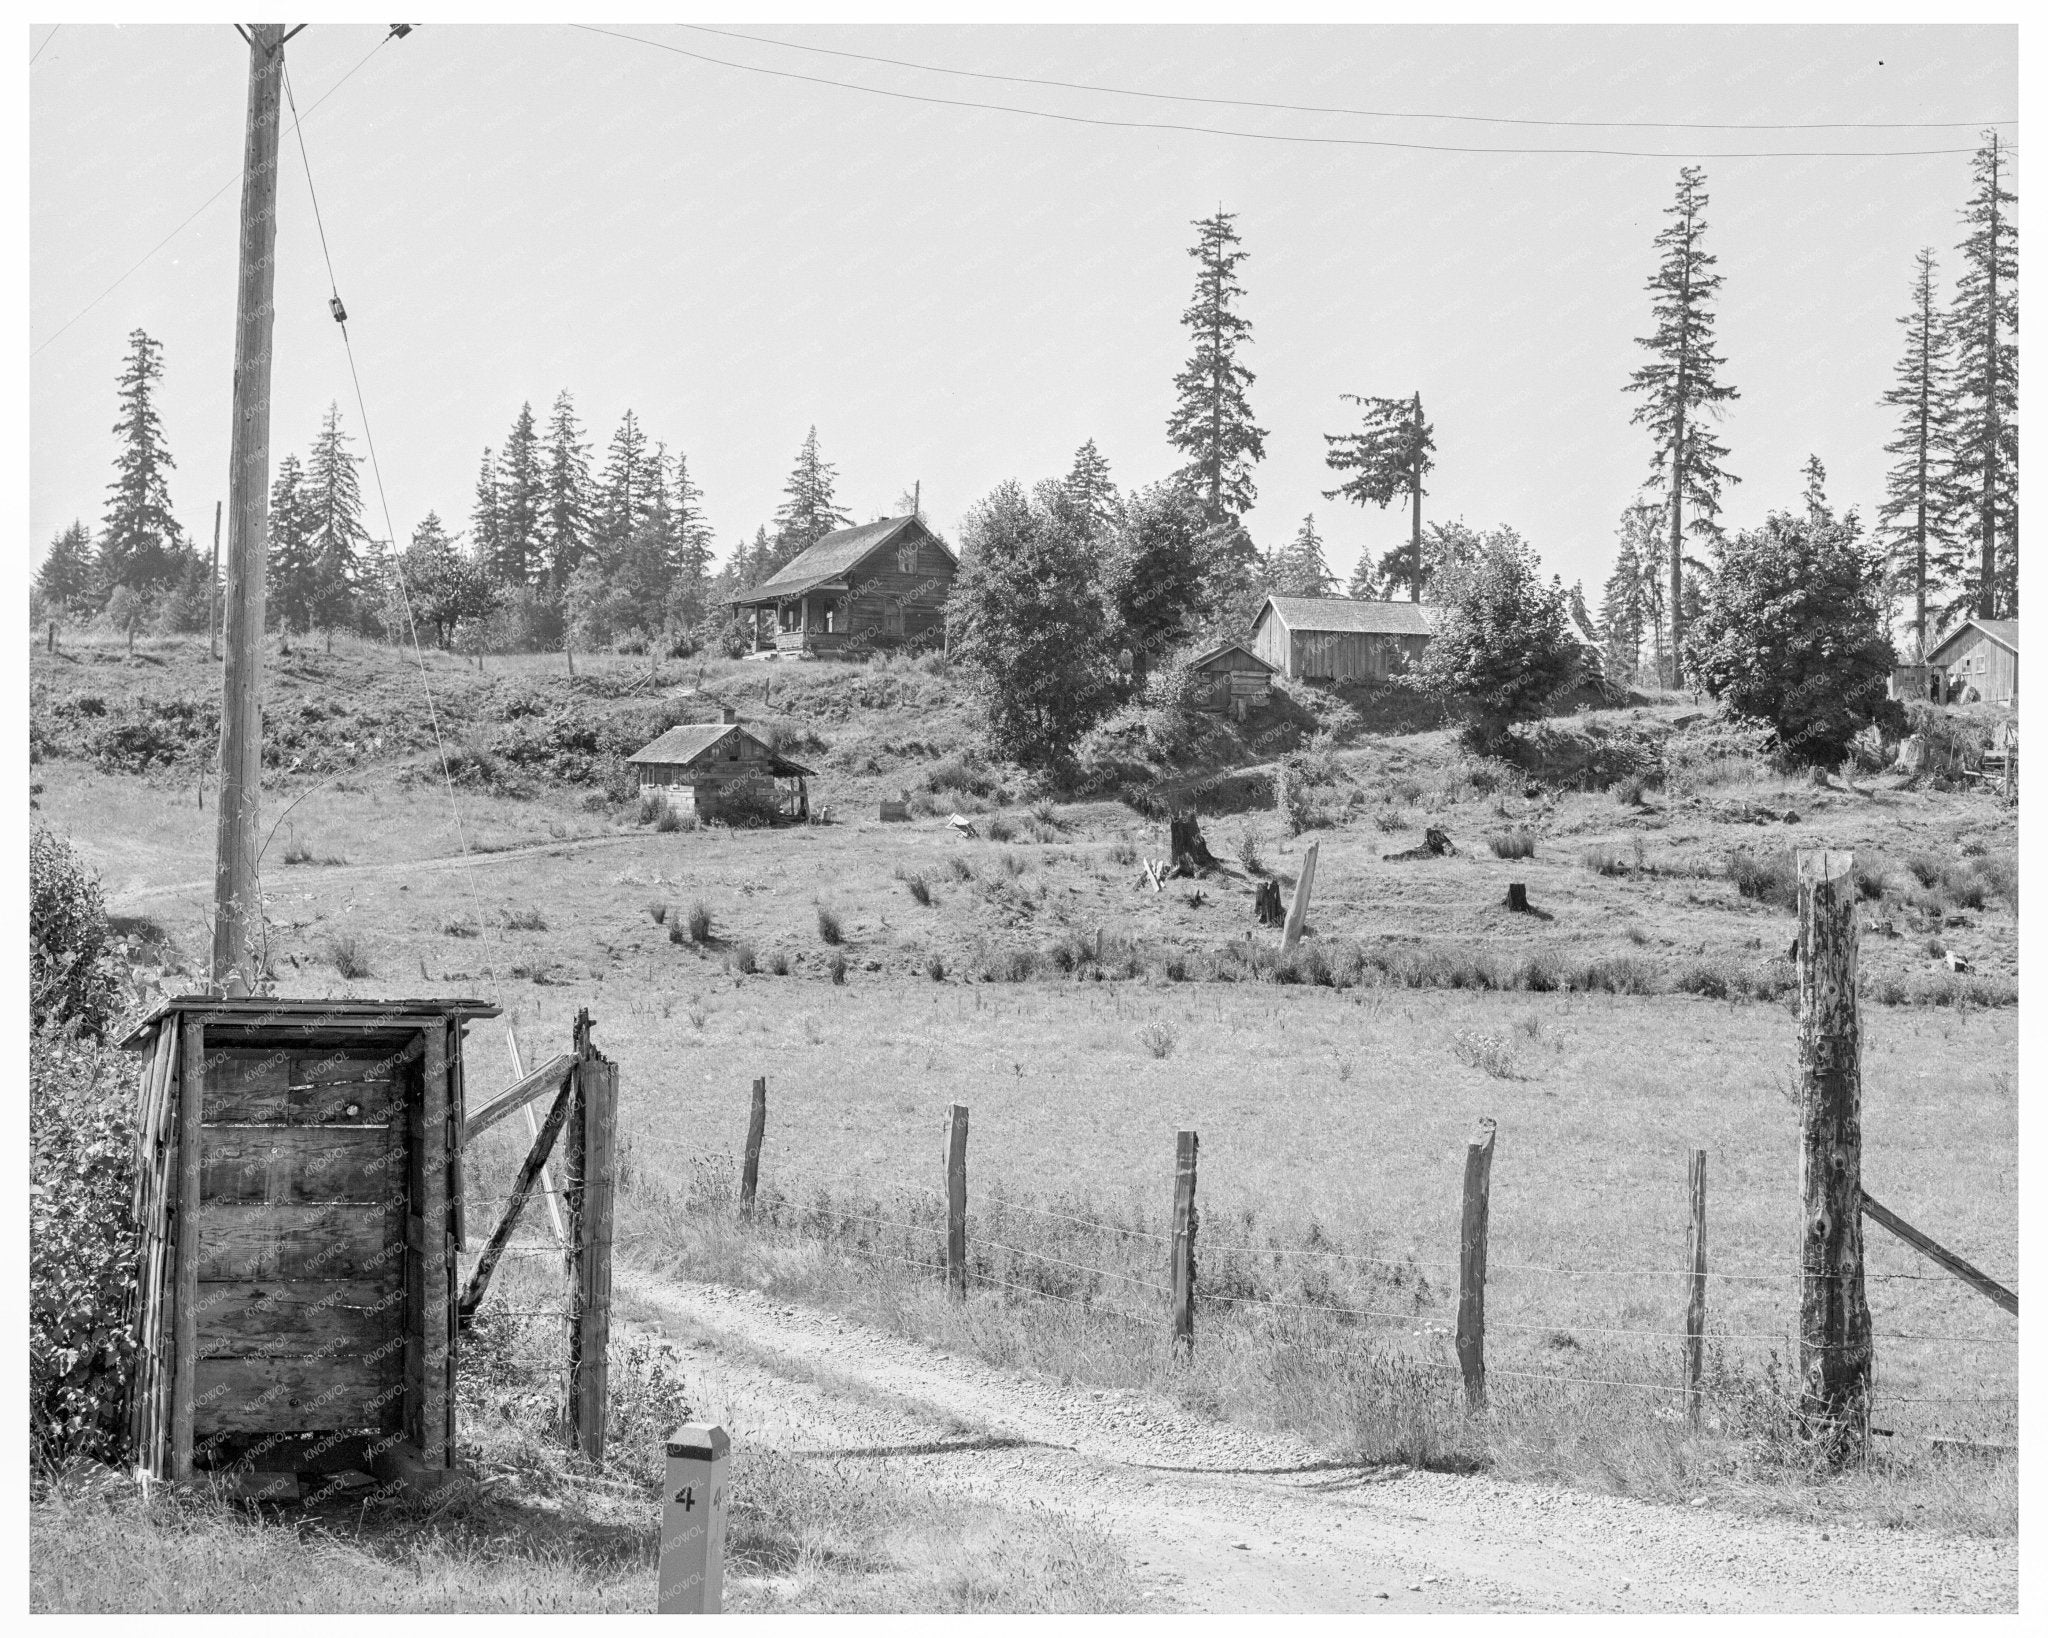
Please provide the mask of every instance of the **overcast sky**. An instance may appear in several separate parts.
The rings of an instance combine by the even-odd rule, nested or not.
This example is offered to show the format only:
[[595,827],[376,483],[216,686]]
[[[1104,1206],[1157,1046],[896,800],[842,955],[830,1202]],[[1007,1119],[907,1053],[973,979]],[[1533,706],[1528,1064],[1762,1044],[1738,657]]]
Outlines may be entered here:
[[[690,459],[722,552],[771,516],[796,449],[813,423],[856,522],[884,513],[917,480],[942,532],[996,482],[1060,474],[1092,435],[1124,487],[1158,480],[1178,463],[1163,433],[1186,348],[1193,220],[1222,206],[1239,217],[1254,412],[1268,433],[1251,530],[1269,548],[1314,511],[1338,572],[1405,537],[1405,517],[1326,500],[1325,434],[1352,424],[1341,393],[1423,394],[1440,456],[1426,517],[1516,525],[1562,576],[1596,590],[1611,566],[1616,518],[1647,476],[1649,444],[1621,390],[1649,327],[1646,281],[1680,164],[1706,166],[1726,380],[1742,391],[1721,429],[1737,476],[1725,520],[1738,527],[1796,499],[1807,453],[1822,456],[1836,500],[1876,509],[1889,419],[1878,403],[1899,350],[1914,251],[1932,244],[1952,277],[1968,157],[1706,157],[1774,151],[1970,149],[1983,122],[2016,114],[2016,32],[2010,28],[1117,28],[741,26],[775,45],[652,24],[621,31],[787,79],[568,27],[429,26],[380,47],[383,26],[313,25],[287,51],[301,111],[350,76],[305,122],[304,138],[400,538],[431,508],[465,526],[480,453],[530,400],[538,417],[570,389],[598,461],[623,409]],[[112,467],[115,377],[136,326],[164,342],[173,503],[203,547],[226,480],[245,48],[229,27],[36,26],[31,27],[31,523],[36,554],[75,516],[97,527]],[[272,458],[305,449],[330,399],[361,433],[300,157],[287,121],[280,200]],[[1106,120],[1509,152],[1463,152],[1101,126],[874,94],[879,90]],[[1636,123],[1962,122],[1925,129],[1674,130]],[[1168,94],[1165,100],[929,72],[938,67]],[[1208,97],[1450,117],[1401,118],[1220,106]],[[928,65],[897,67],[791,48],[795,43]],[[1640,149],[1653,157],[1520,152],[1560,148]]]

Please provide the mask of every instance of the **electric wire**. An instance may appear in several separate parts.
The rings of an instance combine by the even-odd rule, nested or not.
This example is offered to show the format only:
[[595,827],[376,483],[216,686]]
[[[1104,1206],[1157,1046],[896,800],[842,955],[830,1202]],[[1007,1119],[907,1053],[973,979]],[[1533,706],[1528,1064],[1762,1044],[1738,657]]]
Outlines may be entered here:
[[30,60],[29,66],[33,67],[61,29],[61,24],[52,25],[49,33],[35,51]]

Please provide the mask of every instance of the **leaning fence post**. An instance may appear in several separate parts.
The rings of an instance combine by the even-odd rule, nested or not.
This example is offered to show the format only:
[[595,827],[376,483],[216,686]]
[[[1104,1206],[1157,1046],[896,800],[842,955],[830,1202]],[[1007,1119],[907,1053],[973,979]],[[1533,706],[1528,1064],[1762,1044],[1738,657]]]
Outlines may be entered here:
[[1198,1223],[1196,1196],[1199,1137],[1195,1131],[1181,1131],[1177,1134],[1174,1197],[1170,1248],[1171,1268],[1172,1336],[1175,1353],[1183,1355],[1192,1353],[1194,1334],[1194,1300],[1196,1280],[1196,1235]]
[[1802,1212],[1800,1350],[1803,1422],[1838,1458],[1861,1437],[1867,1422],[1873,1343],[1863,1280],[1857,895],[1852,852],[1811,848],[1798,853],[1798,954]]
[[722,1563],[726,1523],[730,1441],[723,1427],[710,1424],[689,1424],[675,1430],[666,1440],[666,1470],[658,1569],[657,1613],[720,1613],[722,1605]]
[[757,1077],[753,1082],[749,1123],[746,1137],[740,1188],[740,1204],[743,1210],[752,1210],[757,1192],[760,1156],[765,1131],[767,1082],[765,1077]]
[[1497,1127],[1494,1120],[1482,1117],[1468,1142],[1463,1186],[1459,1270],[1460,1284],[1455,1343],[1469,1410],[1484,1410],[1486,1403],[1484,1352],[1484,1299],[1491,1164]]
[[946,1254],[948,1283],[956,1300],[964,1300],[967,1280],[967,1183],[966,1164],[969,1112],[965,1104],[950,1105],[947,1123],[946,1189],[947,1195],[947,1239]]
[[1298,943],[1304,929],[1318,861],[1319,841],[1311,841],[1305,851],[1292,902],[1285,922],[1281,947],[1283,951],[1292,951]]
[[1690,1205],[1687,1242],[1689,1288],[1684,1349],[1684,1370],[1689,1416],[1696,1422],[1701,1415],[1704,1339],[1707,1306],[1706,1229],[1706,1150],[1696,1148],[1690,1151],[1688,1173]]

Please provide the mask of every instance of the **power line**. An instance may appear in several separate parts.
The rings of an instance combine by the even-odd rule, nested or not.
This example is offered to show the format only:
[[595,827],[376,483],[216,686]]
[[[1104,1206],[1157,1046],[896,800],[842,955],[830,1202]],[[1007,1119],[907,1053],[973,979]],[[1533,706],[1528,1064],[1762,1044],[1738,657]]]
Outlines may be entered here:
[[1879,130],[1962,129],[2018,123],[2014,120],[1891,122],[1854,121],[1779,123],[1548,119],[1449,113],[1378,110],[1172,93],[946,67],[687,23],[675,25],[696,32],[776,47],[956,77],[1164,101],[1276,111],[1386,119],[1453,122],[1572,129],[1665,129],[1726,131]]
[[1192,133],[1282,144],[1371,148],[1454,154],[1723,160],[1748,159],[1883,158],[1967,155],[1977,151],[1970,147],[1904,150],[1787,150],[1715,152],[1630,150],[1613,148],[1484,146],[1425,143],[1380,138],[1271,133],[1174,122],[1137,121],[1075,114],[887,89],[797,72],[741,63],[664,42],[591,25],[573,24],[574,28],[743,72],[791,80],[919,104],[1000,112],[1059,123],[1150,132]]
[[31,57],[29,66],[33,67],[36,62],[54,39],[61,28],[62,24],[52,25],[50,32]]
[[[198,207],[104,290],[31,351],[29,357],[34,358],[88,314],[166,247],[243,177],[239,169]],[[300,119],[309,116],[361,70],[392,37],[387,36],[312,104],[301,117],[294,108],[295,128]]]

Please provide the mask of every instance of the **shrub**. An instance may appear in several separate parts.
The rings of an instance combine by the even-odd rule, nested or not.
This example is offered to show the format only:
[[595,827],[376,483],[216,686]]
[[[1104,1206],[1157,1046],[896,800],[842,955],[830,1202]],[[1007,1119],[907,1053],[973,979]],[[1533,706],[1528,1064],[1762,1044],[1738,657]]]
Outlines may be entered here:
[[30,1008],[33,1029],[72,1027],[96,1039],[105,1033],[119,1005],[120,987],[100,885],[68,843],[40,825],[32,832],[30,850]]
[[1511,1048],[1503,1038],[1482,1032],[1459,1030],[1454,1034],[1453,1045],[1454,1055],[1467,1066],[1478,1068],[1494,1079],[1522,1079]]
[[1618,805],[1626,807],[1641,807],[1644,801],[1645,781],[1640,774],[1630,774],[1616,781],[1611,790]]
[[1516,987],[1534,993],[1548,993],[1560,988],[1560,979],[1555,960],[1548,952],[1536,951],[1524,957],[1516,972]]
[[946,975],[946,966],[939,952],[933,952],[928,955],[925,964],[925,969],[929,977],[935,981],[943,981]]
[[770,960],[770,971],[777,976],[788,976],[791,970],[791,959],[785,951],[777,950]]
[[956,881],[970,881],[974,879],[975,873],[971,862],[962,854],[953,854],[948,857],[947,866],[949,872]]
[[688,937],[694,944],[703,945],[710,941],[712,929],[712,919],[709,908],[700,901],[692,903],[687,920]]
[[665,903],[657,900],[647,902],[645,908],[652,922],[658,926],[664,924],[668,913],[668,908]]
[[530,906],[523,910],[507,911],[504,916],[504,925],[508,930],[521,931],[545,931],[548,924],[537,906]]
[[929,907],[934,903],[928,880],[919,872],[906,878],[906,886],[910,896],[920,906]]
[[1001,843],[1006,843],[1015,839],[1017,832],[1014,822],[1004,815],[998,814],[990,817],[986,828],[989,839]]
[[1798,902],[1797,866],[1792,853],[1782,852],[1760,856],[1747,849],[1737,849],[1728,856],[1727,867],[1728,878],[1735,884],[1740,896],[1780,908],[1796,911]]
[[820,904],[816,909],[817,927],[821,939],[827,946],[839,946],[843,940],[843,929],[839,916],[827,906]]
[[828,962],[827,969],[832,983],[836,986],[844,985],[848,964],[843,951],[835,950]]
[[668,939],[673,944],[681,944],[685,942],[688,936],[683,921],[679,918],[669,921],[668,926]]
[[1728,999],[1736,987],[1723,967],[1705,960],[1696,960],[1685,965],[1675,977],[1673,987],[1680,992],[1695,994],[1714,999]]
[[1163,1021],[1155,1020],[1140,1027],[1135,1033],[1136,1040],[1155,1060],[1170,1057],[1177,1043],[1177,1031],[1169,1024]]
[[1236,853],[1242,867],[1250,875],[1260,875],[1265,873],[1265,865],[1259,849],[1259,839],[1256,830],[1251,825],[1247,824],[1240,828],[1236,841]]
[[751,943],[746,941],[740,941],[733,946],[728,957],[729,964],[735,972],[744,975],[750,975],[758,972],[758,961],[756,953]]
[[353,931],[344,930],[331,935],[325,942],[324,955],[343,979],[352,979],[371,976],[367,955]]
[[1054,803],[1048,798],[1041,798],[1030,804],[1029,811],[1030,815],[1040,826],[1057,831],[1065,828]]
[[695,828],[695,817],[694,813],[687,818],[664,802],[654,822],[654,827],[657,833],[667,834]]
[[1507,831],[1493,833],[1487,837],[1488,845],[1495,856],[1504,859],[1521,859],[1534,857],[1535,839],[1533,833],[1524,827],[1519,826]]

